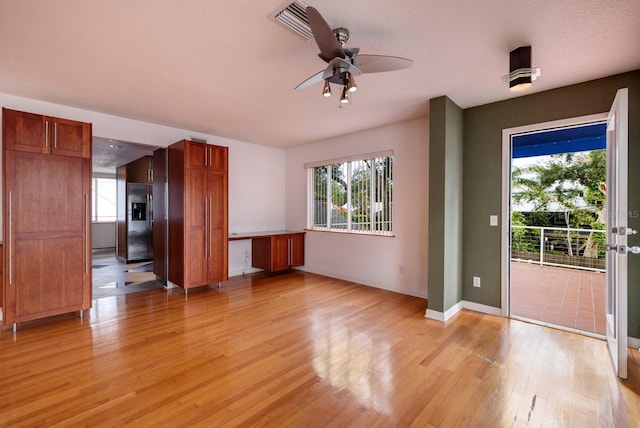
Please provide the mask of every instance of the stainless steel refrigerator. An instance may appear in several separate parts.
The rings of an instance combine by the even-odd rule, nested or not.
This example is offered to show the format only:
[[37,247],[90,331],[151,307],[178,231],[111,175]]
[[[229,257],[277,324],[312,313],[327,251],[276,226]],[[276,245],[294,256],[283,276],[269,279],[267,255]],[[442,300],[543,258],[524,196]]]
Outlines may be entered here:
[[127,183],[127,191],[126,195],[127,205],[127,235],[126,239],[127,251],[127,262],[153,260],[153,252],[152,231],[153,223],[152,200],[152,185],[141,183]]

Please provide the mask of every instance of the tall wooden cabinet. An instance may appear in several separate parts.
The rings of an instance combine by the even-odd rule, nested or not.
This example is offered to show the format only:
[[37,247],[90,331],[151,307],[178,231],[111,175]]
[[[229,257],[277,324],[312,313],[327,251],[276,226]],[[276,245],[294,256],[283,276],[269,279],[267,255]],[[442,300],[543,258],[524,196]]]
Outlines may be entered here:
[[167,148],[160,148],[153,151],[153,205],[154,221],[152,234],[153,238],[153,271],[155,275],[165,283],[167,279],[167,189]]
[[91,124],[5,109],[3,109],[3,171],[4,299],[3,324],[21,322],[91,308]]
[[228,148],[184,140],[168,147],[168,278],[173,283],[186,289],[205,285],[226,280],[228,276]]

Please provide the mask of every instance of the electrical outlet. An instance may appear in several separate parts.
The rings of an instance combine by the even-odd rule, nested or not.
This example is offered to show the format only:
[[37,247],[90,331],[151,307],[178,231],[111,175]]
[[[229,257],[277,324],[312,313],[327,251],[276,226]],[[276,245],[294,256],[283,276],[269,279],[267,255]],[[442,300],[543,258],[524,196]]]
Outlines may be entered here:
[[477,287],[477,288],[481,287],[481,281],[480,277],[474,276],[473,279],[473,287]]

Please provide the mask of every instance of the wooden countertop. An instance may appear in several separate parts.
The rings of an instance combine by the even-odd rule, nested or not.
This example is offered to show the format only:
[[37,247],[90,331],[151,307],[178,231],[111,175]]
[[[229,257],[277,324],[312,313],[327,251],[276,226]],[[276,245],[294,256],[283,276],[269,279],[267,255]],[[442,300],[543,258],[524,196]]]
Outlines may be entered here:
[[228,241],[232,241],[239,240],[249,239],[257,237],[261,237],[281,235],[289,234],[306,233],[303,231],[281,230],[275,231],[261,231],[257,232],[235,233],[231,233],[228,237]]

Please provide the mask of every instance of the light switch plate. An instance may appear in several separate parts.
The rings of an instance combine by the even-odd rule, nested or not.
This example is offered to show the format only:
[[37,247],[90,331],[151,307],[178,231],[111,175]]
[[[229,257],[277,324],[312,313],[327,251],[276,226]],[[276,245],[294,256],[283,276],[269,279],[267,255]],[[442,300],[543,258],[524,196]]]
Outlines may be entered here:
[[498,226],[498,216],[496,215],[490,215],[490,226]]

